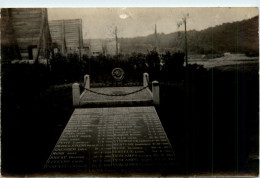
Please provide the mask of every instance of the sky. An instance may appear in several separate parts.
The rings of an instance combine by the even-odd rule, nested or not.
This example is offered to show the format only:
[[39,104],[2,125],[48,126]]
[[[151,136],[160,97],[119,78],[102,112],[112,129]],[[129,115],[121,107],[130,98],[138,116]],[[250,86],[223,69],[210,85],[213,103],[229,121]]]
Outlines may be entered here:
[[113,38],[115,35],[114,30],[117,25],[118,37],[132,37],[148,35],[154,33],[155,23],[157,26],[157,32],[166,34],[185,29],[183,25],[178,28],[177,23],[182,21],[182,18],[188,14],[187,21],[187,30],[201,30],[224,23],[238,21],[251,18],[259,14],[259,10],[255,7],[234,7],[230,8],[226,7],[215,7],[207,8],[209,7],[200,8],[202,7],[184,8],[173,8],[159,7],[155,8],[143,7],[136,8],[130,7],[128,8],[121,7],[117,8],[48,8],[48,16],[49,20],[72,19],[82,19],[83,33],[83,38],[87,39],[100,38]]
[[218,0],[216,1],[202,0],[173,0],[130,0],[92,0],[49,0],[39,1],[35,0],[0,0],[0,7],[4,8],[5,7],[246,7],[260,7],[260,0]]

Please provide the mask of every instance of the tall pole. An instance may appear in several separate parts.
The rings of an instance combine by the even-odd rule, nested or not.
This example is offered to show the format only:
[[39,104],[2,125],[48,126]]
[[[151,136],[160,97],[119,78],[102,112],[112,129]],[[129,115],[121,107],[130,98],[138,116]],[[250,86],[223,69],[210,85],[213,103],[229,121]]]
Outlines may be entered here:
[[184,19],[185,33],[185,56],[186,68],[188,65],[188,56],[187,43],[187,38],[186,25],[186,18]]
[[118,57],[118,43],[117,30],[117,25],[115,28],[115,32],[116,46],[116,57]]
[[[190,91],[189,78],[188,60],[187,47],[187,32],[186,23],[187,17],[184,17],[183,20],[184,25],[185,29],[185,58],[186,68],[185,66],[186,72],[186,78],[185,82],[186,86],[185,85],[186,90],[185,99],[185,123],[188,123],[190,122],[190,110],[192,113],[191,107],[189,98],[190,98],[189,94],[191,90]],[[187,154],[186,155],[186,160],[188,160],[190,156],[191,156],[190,151],[191,144],[187,141],[186,140],[185,146],[186,150],[185,150]],[[191,136],[187,131],[185,134],[185,139],[188,140],[192,137]],[[187,171],[189,171],[190,168],[187,162],[185,166]],[[189,125],[187,124],[186,125],[185,129],[188,130],[190,129]]]
[[80,25],[78,28],[79,35],[78,33],[79,37],[79,60],[81,60],[81,47],[82,49],[81,40],[81,36]]
[[155,36],[155,49],[157,52],[158,48],[158,40],[157,31],[157,27],[155,23],[155,34],[154,32]]

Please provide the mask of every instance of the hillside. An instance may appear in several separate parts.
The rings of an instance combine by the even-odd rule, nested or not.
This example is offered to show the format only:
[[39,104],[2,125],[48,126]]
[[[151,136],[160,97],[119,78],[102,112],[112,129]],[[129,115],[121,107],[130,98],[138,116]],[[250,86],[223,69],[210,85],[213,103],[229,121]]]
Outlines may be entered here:
[[[258,39],[258,15],[256,17],[246,20],[230,23],[226,23],[200,31],[193,30],[187,32],[188,44],[188,49],[190,53],[201,54],[221,53],[225,52],[240,53],[258,53],[258,48],[259,44]],[[147,51],[152,49],[155,43],[155,39],[154,34],[143,37],[127,38],[120,38],[119,40],[121,47],[121,53],[126,54],[126,53],[139,52],[146,53]],[[159,46],[161,51],[175,48],[182,49],[184,48],[184,31],[167,34],[162,33],[158,34]]]

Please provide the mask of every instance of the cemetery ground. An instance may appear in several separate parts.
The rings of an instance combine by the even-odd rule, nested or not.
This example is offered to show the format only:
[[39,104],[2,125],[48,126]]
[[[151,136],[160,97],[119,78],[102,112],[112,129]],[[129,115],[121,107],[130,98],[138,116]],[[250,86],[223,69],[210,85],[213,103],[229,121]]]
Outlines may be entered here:
[[[157,112],[175,153],[179,164],[176,175],[184,175],[205,174],[209,175],[226,174],[236,174],[241,175],[250,174],[257,175],[258,171],[258,138],[259,114],[258,109],[259,91],[258,64],[241,64],[213,68],[207,71],[203,78],[199,78],[194,74],[190,74],[186,77],[187,85],[185,81],[177,82],[160,83],[161,102],[160,106],[156,107]],[[49,82],[42,77],[41,74],[27,78],[30,74],[19,73],[12,68],[6,66],[2,66],[2,141],[2,175],[34,175],[45,174],[43,167],[68,121],[74,109],[72,105],[72,96],[71,87],[72,83],[68,83],[60,85],[45,85]]]

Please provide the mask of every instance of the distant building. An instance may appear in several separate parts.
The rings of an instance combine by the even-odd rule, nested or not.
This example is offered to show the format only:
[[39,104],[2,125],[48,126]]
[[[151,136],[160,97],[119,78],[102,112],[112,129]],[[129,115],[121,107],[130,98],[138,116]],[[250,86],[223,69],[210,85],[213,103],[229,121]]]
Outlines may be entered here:
[[90,56],[89,52],[90,53],[89,47],[87,46],[83,46],[81,53],[82,57],[83,55]]
[[84,51],[83,46],[82,24],[82,19],[71,19],[69,20],[57,20],[49,21],[50,29],[53,45],[56,50],[54,51],[58,52],[62,53],[60,54],[66,55],[70,53],[76,53],[82,56],[82,51]]
[[[107,56],[105,55],[109,55],[113,56],[116,55],[116,40],[114,39],[92,39],[86,40],[85,38],[84,42],[84,46],[89,49],[89,52],[90,56],[97,56],[102,55],[100,54]],[[118,42],[118,52],[120,52],[120,45]]]
[[110,56],[116,55],[116,46],[118,49],[119,54],[120,52],[120,44],[119,42],[117,46],[116,44],[116,40],[114,39],[107,39],[107,41],[106,39],[104,44],[105,50],[105,54],[108,55],[112,55]]
[[89,41],[89,45],[90,55],[93,56],[98,56],[102,54],[103,55],[105,55],[105,45],[103,40],[101,39],[90,39]]
[[1,10],[1,48],[2,62],[6,62],[17,59],[21,60],[22,59],[31,60],[48,59],[50,55],[51,49],[51,38],[49,28],[47,13],[47,8],[5,8]]
[[89,57],[91,56],[90,51],[90,41],[85,39],[83,39],[83,46],[82,55],[85,55]]

